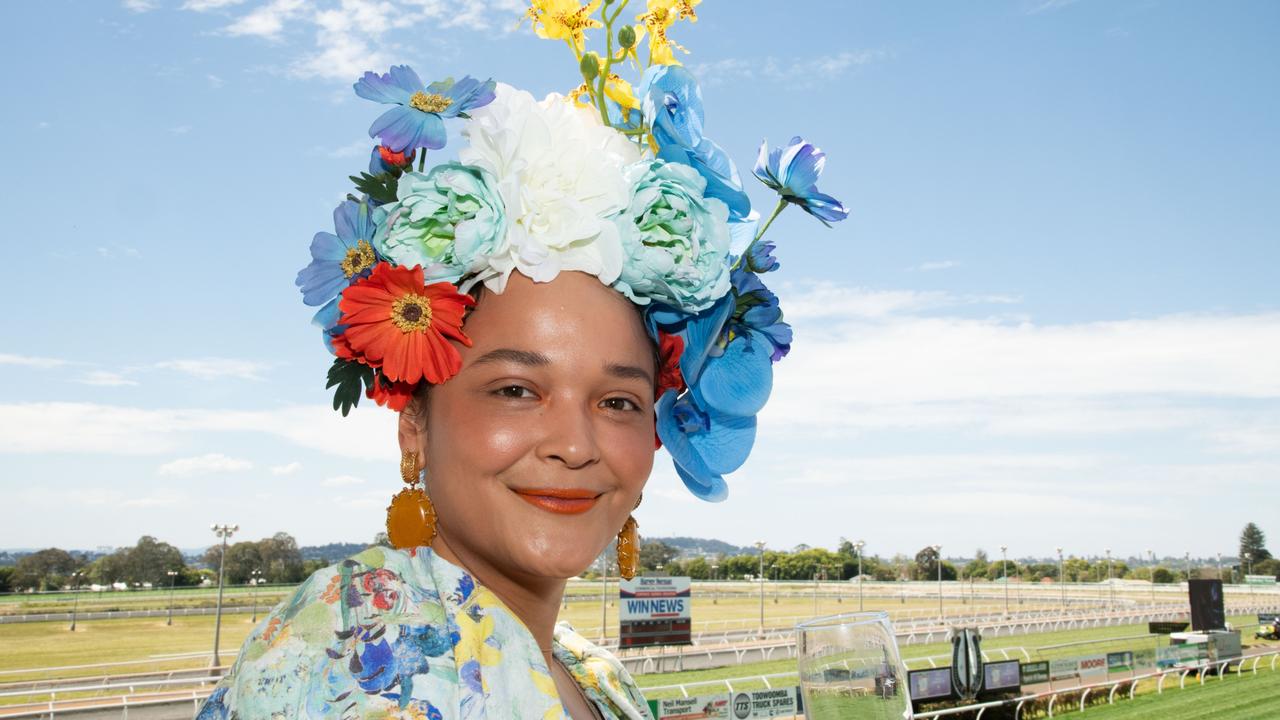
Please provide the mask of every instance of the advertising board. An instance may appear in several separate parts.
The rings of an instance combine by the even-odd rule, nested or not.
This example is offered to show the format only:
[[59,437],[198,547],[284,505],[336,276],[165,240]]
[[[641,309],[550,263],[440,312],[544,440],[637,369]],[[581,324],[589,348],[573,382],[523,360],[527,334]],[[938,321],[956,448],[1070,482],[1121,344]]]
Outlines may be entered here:
[[1129,651],[1107,653],[1107,671],[1110,673],[1133,671],[1135,667],[1134,656],[1133,652]]
[[656,720],[730,720],[730,698],[728,692],[719,694],[656,700],[650,702],[652,712]]
[[918,670],[911,670],[908,674],[908,684],[910,697],[914,701],[934,701],[951,698],[953,694],[949,667]]
[[620,647],[639,647],[659,645],[691,645],[691,583],[689,577],[657,577],[641,576],[620,582]]
[[1050,663],[1047,661],[1040,662],[1026,663],[1020,666],[1020,681],[1023,686],[1050,682]]
[[1159,669],[1197,667],[1207,660],[1207,647],[1203,644],[1190,644],[1188,645],[1174,645],[1157,648],[1156,664]]
[[734,720],[745,720],[749,718],[793,717],[801,713],[799,695],[797,687],[790,687],[734,693],[730,704],[731,716]]
[[1108,671],[1108,660],[1107,655],[1095,655],[1078,658],[1078,674],[1081,679],[1094,679],[1100,677],[1105,677]]
[[1249,585],[1276,585],[1278,581],[1276,576],[1268,575],[1245,575],[1245,583]]
[[983,664],[983,693],[1005,693],[1018,691],[1021,685],[1020,664],[1016,659],[1007,661],[989,662]]
[[1076,658],[1057,658],[1050,661],[1050,678],[1054,681],[1073,679],[1078,677],[1078,663]]
[[1242,645],[1239,631],[1228,632],[1210,633],[1209,638],[1209,657],[1212,661],[1219,662],[1226,660],[1242,657]]

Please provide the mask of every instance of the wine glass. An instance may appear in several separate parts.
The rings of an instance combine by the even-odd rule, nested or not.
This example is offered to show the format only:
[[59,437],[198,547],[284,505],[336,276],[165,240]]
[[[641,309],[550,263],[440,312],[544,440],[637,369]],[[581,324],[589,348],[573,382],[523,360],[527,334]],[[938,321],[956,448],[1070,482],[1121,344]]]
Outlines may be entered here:
[[887,612],[858,612],[819,618],[797,625],[799,675],[803,693],[805,715],[808,720],[910,720],[912,715],[905,671]]

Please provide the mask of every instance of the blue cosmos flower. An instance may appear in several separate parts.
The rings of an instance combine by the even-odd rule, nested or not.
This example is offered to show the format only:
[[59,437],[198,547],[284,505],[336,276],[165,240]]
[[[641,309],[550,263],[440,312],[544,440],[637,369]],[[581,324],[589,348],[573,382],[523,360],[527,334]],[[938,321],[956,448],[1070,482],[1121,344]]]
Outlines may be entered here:
[[848,210],[840,201],[817,190],[816,184],[823,171],[825,163],[825,153],[796,135],[788,145],[768,151],[767,142],[762,142],[753,172],[765,185],[779,193],[784,200],[797,205],[826,224],[843,220],[848,216]]
[[777,269],[781,266],[773,254],[776,245],[772,242],[763,239],[749,246],[746,262],[748,269],[755,273],[769,272]]
[[394,671],[395,662],[393,649],[384,638],[372,643],[365,643],[357,656],[358,662],[353,661],[351,667],[352,675],[362,690],[368,693],[382,693],[395,685],[399,677]]
[[368,276],[378,260],[371,242],[377,229],[367,203],[345,200],[334,211],[333,216],[336,233],[320,232],[315,235],[311,244],[312,262],[298,273],[295,283],[301,290],[305,304],[313,306],[322,305],[336,297],[342,290],[358,280]]
[[348,326],[338,324],[341,314],[339,306],[340,297],[335,297],[317,311],[312,320],[312,324],[322,329],[322,338],[326,348],[331,354],[335,353],[333,343],[333,339],[344,332]]
[[493,80],[482,81],[466,76],[456,83],[450,78],[424,87],[418,75],[409,66],[391,66],[389,73],[381,75],[368,71],[353,87],[360,97],[384,104],[397,105],[374,121],[369,130],[370,136],[379,138],[381,143],[396,152],[410,152],[418,148],[439,149],[445,147],[447,135],[443,121],[492,102],[496,85]]
[[792,336],[792,328],[782,320],[782,313],[777,296],[765,286],[756,273],[740,269],[733,272],[734,293],[738,299],[734,317],[728,325],[733,334],[746,338],[749,342],[767,339],[771,346],[770,360],[776,363],[789,352]]
[[647,69],[642,79],[639,91],[642,113],[652,127],[653,138],[659,147],[658,157],[669,162],[678,162],[691,166],[708,181],[704,197],[714,197],[724,202],[729,209],[730,223],[745,220],[750,213],[750,201],[745,193],[736,167],[725,151],[702,134],[704,119],[701,93],[692,75],[680,65],[656,65]]

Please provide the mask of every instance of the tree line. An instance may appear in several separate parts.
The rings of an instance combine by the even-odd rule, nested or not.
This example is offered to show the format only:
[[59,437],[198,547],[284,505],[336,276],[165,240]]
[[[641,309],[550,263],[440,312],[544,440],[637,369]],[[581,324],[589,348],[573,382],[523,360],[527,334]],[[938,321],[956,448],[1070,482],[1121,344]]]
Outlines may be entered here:
[[[122,582],[130,587],[149,586],[192,586],[215,581],[222,554],[222,544],[212,546],[204,553],[198,566],[188,565],[179,548],[148,535],[140,538],[134,546],[117,548],[114,552],[92,559],[85,553],[69,552],[59,548],[47,548],[21,557],[14,566],[0,567],[0,592],[42,591],[66,589],[92,585],[107,586]],[[246,584],[253,578],[255,570],[260,573],[261,582],[275,584],[298,583],[314,571],[329,563],[325,560],[304,560],[293,537],[282,532],[257,541],[243,541],[228,545],[224,581],[228,584]]]

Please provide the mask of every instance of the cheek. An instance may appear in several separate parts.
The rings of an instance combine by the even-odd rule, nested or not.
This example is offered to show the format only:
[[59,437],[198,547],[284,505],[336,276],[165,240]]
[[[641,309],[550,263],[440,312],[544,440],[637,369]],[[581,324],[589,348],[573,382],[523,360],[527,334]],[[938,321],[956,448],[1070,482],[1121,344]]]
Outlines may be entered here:
[[607,434],[602,443],[602,451],[617,478],[624,487],[638,491],[645,484],[652,470],[655,455],[654,444],[654,423],[641,423],[639,427],[620,428],[616,431]]

